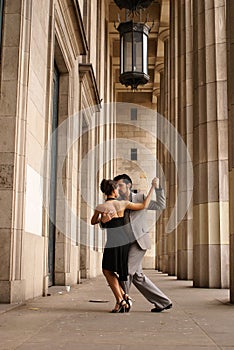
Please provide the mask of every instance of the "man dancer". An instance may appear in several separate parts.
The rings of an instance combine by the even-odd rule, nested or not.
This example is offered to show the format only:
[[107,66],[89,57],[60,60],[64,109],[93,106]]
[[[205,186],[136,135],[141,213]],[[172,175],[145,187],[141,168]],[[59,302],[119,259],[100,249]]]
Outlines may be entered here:
[[[142,270],[142,261],[147,249],[150,249],[150,240],[145,212],[145,210],[137,211],[125,210],[125,223],[130,239],[130,247],[128,261],[128,268],[129,272],[128,281],[124,282],[122,286],[126,294],[128,294],[132,282],[136,287],[148,301],[156,306],[150,312],[160,312],[164,310],[172,308],[172,301],[146,276],[145,276]],[[134,203],[143,201],[144,195],[140,193],[136,194],[131,192],[132,182],[131,178],[126,174],[122,174],[115,177],[113,180],[117,182],[120,199],[132,201]],[[159,180],[156,176],[152,183],[155,187],[156,195],[156,201],[151,200],[147,210],[162,210],[166,208],[165,197],[163,189],[159,187]]]

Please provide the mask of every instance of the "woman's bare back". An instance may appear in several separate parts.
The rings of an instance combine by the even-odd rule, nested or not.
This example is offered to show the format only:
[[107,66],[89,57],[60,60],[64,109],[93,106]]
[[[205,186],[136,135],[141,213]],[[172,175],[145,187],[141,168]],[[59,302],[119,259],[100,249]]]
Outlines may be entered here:
[[130,201],[120,200],[122,201],[114,200],[109,200],[102,204],[100,204],[94,209],[102,213],[106,212],[110,213],[114,213],[110,216],[115,217],[120,217],[124,216],[124,211],[129,202]]

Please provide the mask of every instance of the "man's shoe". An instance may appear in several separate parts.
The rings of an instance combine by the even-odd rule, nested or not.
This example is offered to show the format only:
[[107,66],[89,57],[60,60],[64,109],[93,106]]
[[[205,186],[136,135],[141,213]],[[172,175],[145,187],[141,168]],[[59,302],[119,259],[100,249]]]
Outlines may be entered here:
[[171,309],[172,308],[172,304],[169,304],[169,305],[163,308],[159,308],[155,307],[156,308],[151,309],[151,312],[157,312],[157,313],[161,312],[165,310]]

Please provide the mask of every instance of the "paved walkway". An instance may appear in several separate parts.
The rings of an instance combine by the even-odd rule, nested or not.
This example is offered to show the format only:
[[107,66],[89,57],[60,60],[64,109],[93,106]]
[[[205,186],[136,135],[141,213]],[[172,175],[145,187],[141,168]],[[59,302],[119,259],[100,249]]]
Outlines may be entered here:
[[108,312],[114,304],[112,294],[103,277],[85,281],[81,284],[71,288],[70,292],[66,291],[64,287],[54,287],[50,289],[51,296],[37,298],[17,307],[1,305],[0,310],[0,349],[34,350],[60,349],[75,350],[163,350],[170,349],[195,350],[200,349],[209,350],[218,349],[229,350],[234,349],[234,305],[228,304],[228,290],[206,289],[198,289],[192,288],[192,283],[187,281],[178,281],[172,277],[150,270],[145,273],[173,300],[173,309],[159,313],[150,313],[151,305],[139,293],[133,286],[131,294],[135,301],[131,312],[127,314],[112,314]]

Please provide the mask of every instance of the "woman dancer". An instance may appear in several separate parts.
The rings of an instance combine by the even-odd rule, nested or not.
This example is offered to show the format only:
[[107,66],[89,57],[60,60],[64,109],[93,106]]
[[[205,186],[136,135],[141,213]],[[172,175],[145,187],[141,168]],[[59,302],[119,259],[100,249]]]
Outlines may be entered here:
[[105,224],[107,231],[107,240],[103,255],[102,265],[103,273],[108,283],[109,284],[116,299],[116,303],[115,308],[111,311],[112,313],[127,312],[130,310],[131,304],[131,299],[123,290],[118,281],[126,281],[128,273],[128,262],[129,240],[124,228],[124,209],[137,210],[142,210],[148,206],[153,192],[154,192],[154,187],[152,186],[145,200],[141,203],[134,203],[122,200],[120,201],[116,200],[118,196],[117,184],[112,180],[103,179],[100,186],[102,192],[106,195],[106,202],[98,205],[91,220],[92,225],[99,223],[106,212],[112,212],[112,219]]

